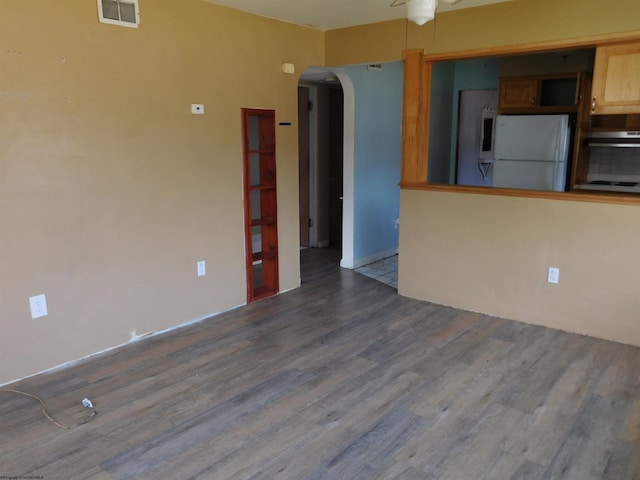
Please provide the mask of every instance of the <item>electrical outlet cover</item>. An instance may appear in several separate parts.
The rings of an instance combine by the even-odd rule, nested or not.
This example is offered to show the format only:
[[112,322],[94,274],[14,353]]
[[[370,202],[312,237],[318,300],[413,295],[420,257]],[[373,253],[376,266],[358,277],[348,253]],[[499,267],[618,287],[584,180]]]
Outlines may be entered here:
[[32,319],[39,318],[48,315],[45,293],[40,295],[34,296],[29,298]]
[[198,261],[197,264],[197,274],[199,277],[202,276],[206,275],[206,263],[203,259],[203,261]]
[[554,284],[558,284],[559,282],[559,268],[554,267],[550,267],[548,273],[548,282]]

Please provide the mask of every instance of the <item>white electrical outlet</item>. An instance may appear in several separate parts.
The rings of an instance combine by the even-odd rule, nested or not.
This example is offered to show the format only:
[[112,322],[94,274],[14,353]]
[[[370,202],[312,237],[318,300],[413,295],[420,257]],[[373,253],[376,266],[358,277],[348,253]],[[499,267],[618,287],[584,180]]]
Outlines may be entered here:
[[554,267],[550,267],[548,271],[548,283],[557,284],[559,283],[559,272],[560,272],[559,268]]
[[204,104],[191,104],[191,113],[194,114],[203,114],[205,113]]
[[45,293],[40,295],[34,296],[29,298],[32,319],[39,318],[48,315]]
[[200,277],[206,275],[206,262],[203,260],[197,262],[197,273],[198,277]]

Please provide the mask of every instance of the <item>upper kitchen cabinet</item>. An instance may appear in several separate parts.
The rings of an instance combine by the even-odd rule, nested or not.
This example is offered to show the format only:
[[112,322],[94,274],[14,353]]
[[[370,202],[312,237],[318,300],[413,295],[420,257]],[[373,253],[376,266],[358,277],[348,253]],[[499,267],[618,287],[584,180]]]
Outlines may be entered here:
[[583,99],[582,93],[585,89],[585,85],[591,75],[580,73],[569,73],[567,74],[559,74],[511,77],[504,77],[500,78],[498,113],[505,114],[566,113],[578,111]]
[[597,48],[594,66],[591,106],[591,114],[617,114],[640,113],[640,42],[634,42],[601,46]]
[[499,92],[499,109],[500,113],[506,113],[510,111],[516,111],[520,112],[524,110],[535,108],[538,96],[538,79],[534,77],[515,77],[511,78],[501,78]]

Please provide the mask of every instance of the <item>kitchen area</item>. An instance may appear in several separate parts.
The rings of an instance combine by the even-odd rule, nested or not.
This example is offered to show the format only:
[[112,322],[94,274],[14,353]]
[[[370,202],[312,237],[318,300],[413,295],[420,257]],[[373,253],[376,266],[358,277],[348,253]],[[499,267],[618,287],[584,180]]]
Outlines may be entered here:
[[469,89],[459,91],[457,123],[451,149],[455,152],[450,184],[484,187],[595,194],[640,194],[640,76],[640,43],[623,43],[571,51],[530,54],[495,59],[497,84],[493,89]]

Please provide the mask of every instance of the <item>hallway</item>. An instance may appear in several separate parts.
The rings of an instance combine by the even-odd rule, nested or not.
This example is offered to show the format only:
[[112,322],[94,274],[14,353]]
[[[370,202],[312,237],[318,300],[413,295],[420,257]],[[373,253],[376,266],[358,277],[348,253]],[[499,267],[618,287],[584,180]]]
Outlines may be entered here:
[[[320,274],[324,274],[339,267],[340,259],[340,251],[335,248],[325,248],[321,249],[313,248],[305,248],[300,251],[301,265],[301,275],[303,283],[311,278]],[[391,286],[397,290],[398,282],[398,254],[379,260],[355,269],[354,271],[384,284]]]

